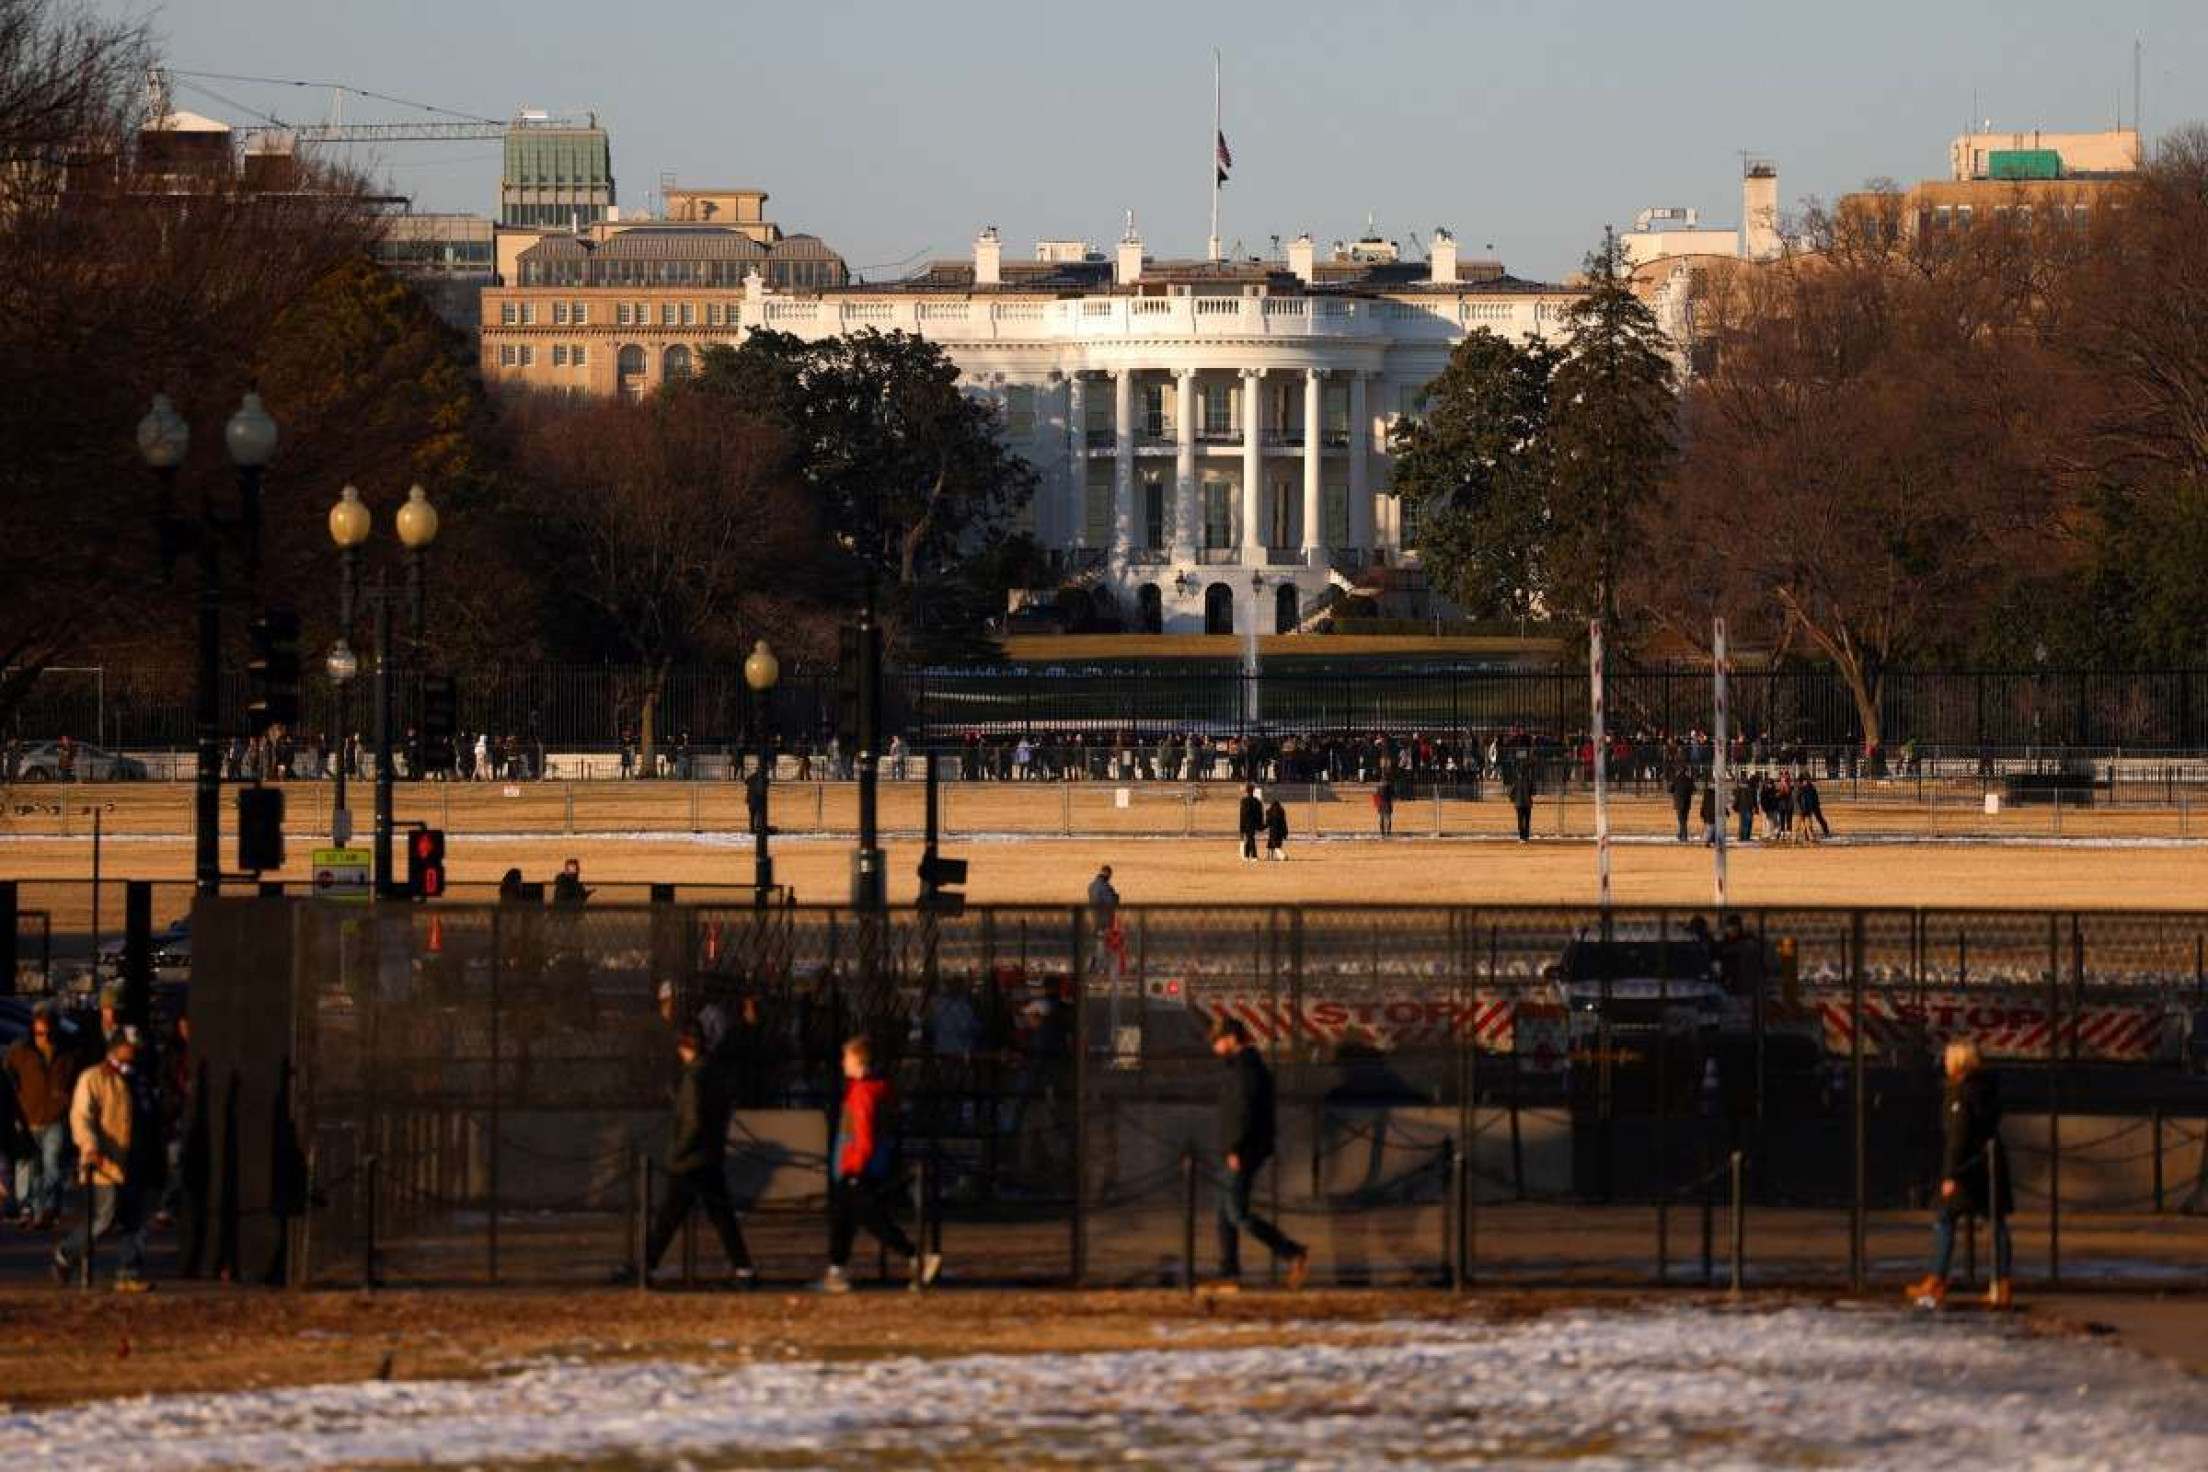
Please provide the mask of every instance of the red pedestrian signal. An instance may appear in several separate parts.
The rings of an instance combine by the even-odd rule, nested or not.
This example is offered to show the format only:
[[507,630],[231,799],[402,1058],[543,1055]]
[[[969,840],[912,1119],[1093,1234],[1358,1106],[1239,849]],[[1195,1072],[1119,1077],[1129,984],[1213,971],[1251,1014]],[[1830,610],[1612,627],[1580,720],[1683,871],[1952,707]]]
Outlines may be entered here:
[[433,899],[441,897],[446,888],[445,855],[445,833],[441,830],[423,828],[411,831],[408,844],[407,891],[410,897],[417,899]]

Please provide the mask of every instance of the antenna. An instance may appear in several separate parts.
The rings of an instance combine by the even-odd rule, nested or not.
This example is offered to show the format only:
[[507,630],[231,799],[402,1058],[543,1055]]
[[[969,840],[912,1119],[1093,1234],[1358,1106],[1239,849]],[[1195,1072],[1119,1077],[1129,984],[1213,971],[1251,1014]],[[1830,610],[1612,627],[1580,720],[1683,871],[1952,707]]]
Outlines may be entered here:
[[2135,36],[2133,62],[2133,127],[2138,135],[2137,151],[2143,155],[2146,135],[2143,116],[2142,95],[2142,76],[2143,40]]

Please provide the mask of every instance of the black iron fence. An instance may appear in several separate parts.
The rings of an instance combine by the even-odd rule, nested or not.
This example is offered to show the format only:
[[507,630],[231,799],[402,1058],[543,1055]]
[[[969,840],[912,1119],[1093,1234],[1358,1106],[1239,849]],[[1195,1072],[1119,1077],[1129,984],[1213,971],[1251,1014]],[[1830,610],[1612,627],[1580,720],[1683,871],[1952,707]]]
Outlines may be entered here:
[[[203,907],[192,1003],[233,1180],[217,1148],[206,1195],[236,1272],[318,1282],[587,1281],[634,1259],[681,1021],[698,1021],[733,1089],[729,1174],[769,1280],[817,1273],[843,1039],[864,1034],[896,1088],[901,1197],[965,1280],[1153,1284],[1211,1271],[1222,1070],[1206,1039],[1214,1018],[1242,1022],[1278,1080],[1278,1146],[1259,1179],[1258,1207],[1312,1249],[1318,1282],[1890,1282],[1917,1276],[1939,1173],[1941,1047],[1976,1042],[2004,1089],[2021,1276],[2199,1285],[2208,1237],[2203,1046],[2208,1040],[2208,914],[1801,909],[1739,912],[1737,933],[1688,910],[1247,907],[975,908],[956,918],[706,903],[548,911],[532,906],[371,907],[250,899]],[[693,1241],[668,1266],[677,1274],[721,1271]]]
[[[1388,668],[1302,657],[1269,660],[1255,676],[1222,661],[1164,660],[1108,667],[1079,663],[893,672],[885,702],[885,727],[919,740],[1051,732],[1152,739],[1163,733],[1500,732],[1521,726],[1534,735],[1566,740],[1589,724],[1585,673],[1423,662]],[[834,723],[836,680],[832,671],[790,671],[758,710],[737,665],[675,669],[654,687],[640,668],[514,665],[458,672],[458,726],[536,749],[612,752],[642,733],[648,695],[657,746],[722,751],[750,739],[755,714],[787,744],[823,740]],[[1904,746],[1968,755],[1982,748],[2136,752],[2208,750],[2208,671],[1891,671],[1880,685],[1880,731],[1886,752],[1897,758]],[[120,668],[52,671],[41,677],[12,717],[8,735],[27,744],[67,735],[108,748],[189,750],[193,739],[189,670]],[[1777,744],[1861,749],[1865,736],[1846,683],[1826,668],[1739,672],[1732,679],[1735,729]],[[1662,668],[1612,673],[1610,727],[1685,732],[1711,721],[1708,671]],[[301,728],[331,736],[372,730],[368,680],[340,687],[312,680]],[[230,671],[221,690],[226,730],[239,729],[249,696],[243,671]],[[418,687],[398,679],[399,730],[418,725]]]

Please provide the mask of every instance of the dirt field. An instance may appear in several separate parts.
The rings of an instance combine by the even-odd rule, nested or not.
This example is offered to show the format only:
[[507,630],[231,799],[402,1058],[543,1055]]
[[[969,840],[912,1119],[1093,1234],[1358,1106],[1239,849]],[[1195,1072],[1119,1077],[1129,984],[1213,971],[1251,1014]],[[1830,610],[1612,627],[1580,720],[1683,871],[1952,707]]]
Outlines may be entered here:
[[[1180,1292],[943,1292],[920,1300],[901,1292],[866,1292],[841,1301],[779,1292],[470,1291],[294,1294],[171,1286],[135,1299],[28,1288],[0,1291],[0,1407],[25,1408],[110,1396],[242,1389],[393,1378],[411,1380],[488,1375],[535,1356],[571,1356],[601,1361],[676,1357],[699,1365],[738,1365],[776,1359],[1154,1349],[1197,1336],[1207,1349],[1294,1343],[1315,1326],[1426,1319],[1501,1323],[1591,1304],[1630,1305],[1649,1296],[1578,1291],[1454,1296],[1436,1292],[1246,1293],[1236,1298],[1195,1300]],[[2126,1299],[2084,1298],[2065,1305],[2077,1317],[2156,1324],[2168,1317]],[[2050,1313],[2034,1321],[2045,1333],[2080,1333],[2072,1318]],[[1798,1299],[1759,1294],[1771,1308]],[[1671,1293],[1653,1301],[1676,1305],[1691,1298]]]
[[[1232,837],[1188,839],[998,839],[954,843],[947,849],[972,861],[968,896],[977,903],[1078,903],[1098,865],[1110,863],[1125,901],[1511,903],[1591,902],[1596,895],[1594,848],[1584,841],[1544,841],[1525,846],[1489,840],[1326,841],[1291,844],[1291,862],[1253,866],[1239,862]],[[1735,850],[1730,861],[1730,894],[1740,904],[2193,908],[2208,900],[2208,849],[1894,843]],[[662,838],[563,837],[452,839],[450,878],[492,884],[510,865],[548,881],[566,856],[580,857],[588,882],[749,885],[753,863],[747,838],[730,835]],[[1711,856],[1699,845],[1631,844],[1613,853],[1613,892],[1619,903],[1708,904],[1712,897]],[[849,893],[850,840],[782,838],[773,846],[777,877],[805,901],[835,902]],[[87,878],[91,845],[81,840],[20,840],[0,846],[0,869],[20,880]],[[112,841],[103,855],[106,878],[189,879],[191,846],[181,838]],[[87,899],[81,886],[26,889],[23,903],[51,908],[57,930],[82,922]],[[887,844],[892,902],[909,901],[917,892],[918,843],[895,839]],[[305,881],[311,840],[294,837],[284,878]],[[109,892],[109,920],[120,921],[120,894]]]

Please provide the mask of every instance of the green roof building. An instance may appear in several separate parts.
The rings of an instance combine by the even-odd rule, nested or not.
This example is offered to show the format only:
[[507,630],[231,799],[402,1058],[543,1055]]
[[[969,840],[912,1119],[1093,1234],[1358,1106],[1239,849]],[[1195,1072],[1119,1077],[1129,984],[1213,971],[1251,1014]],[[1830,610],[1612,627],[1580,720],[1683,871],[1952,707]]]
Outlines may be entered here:
[[616,199],[608,133],[594,119],[555,119],[543,114],[525,112],[516,118],[505,134],[499,221],[503,225],[575,229],[610,219]]

